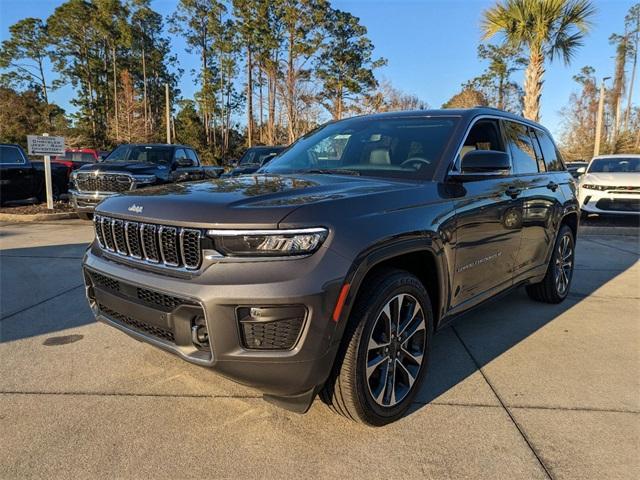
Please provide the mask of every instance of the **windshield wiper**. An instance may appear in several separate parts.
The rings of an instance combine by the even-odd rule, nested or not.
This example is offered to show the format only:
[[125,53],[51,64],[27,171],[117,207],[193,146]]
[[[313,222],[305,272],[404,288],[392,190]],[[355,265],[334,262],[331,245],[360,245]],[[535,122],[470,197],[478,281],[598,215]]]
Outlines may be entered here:
[[346,169],[335,168],[333,169],[314,169],[304,170],[299,173],[312,174],[342,174],[346,175],[361,176],[360,172],[356,170]]

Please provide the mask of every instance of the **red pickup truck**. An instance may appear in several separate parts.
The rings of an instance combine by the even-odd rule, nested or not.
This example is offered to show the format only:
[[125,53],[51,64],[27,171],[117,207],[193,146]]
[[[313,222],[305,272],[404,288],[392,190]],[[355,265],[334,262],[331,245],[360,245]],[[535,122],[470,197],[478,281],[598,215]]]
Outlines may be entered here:
[[101,153],[103,153],[93,149],[67,149],[64,156],[57,156],[52,159],[52,161],[62,163],[73,170],[75,170],[85,165],[96,163],[101,160]]

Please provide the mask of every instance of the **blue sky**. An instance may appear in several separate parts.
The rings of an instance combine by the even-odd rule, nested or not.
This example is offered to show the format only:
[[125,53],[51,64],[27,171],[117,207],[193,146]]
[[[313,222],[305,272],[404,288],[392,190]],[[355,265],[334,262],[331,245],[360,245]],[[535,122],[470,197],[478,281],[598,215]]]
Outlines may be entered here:
[[[378,71],[378,77],[390,80],[396,87],[420,97],[437,108],[459,90],[461,83],[479,74],[486,67],[476,58],[476,48],[480,40],[480,24],[482,11],[493,4],[494,0],[331,0],[334,6],[355,14],[367,28],[376,48],[375,54],[388,59],[388,65]],[[571,77],[585,65],[594,66],[598,77],[611,76],[614,66],[614,48],[607,43],[611,33],[623,31],[623,18],[634,0],[595,0],[597,14],[594,19],[594,27],[583,48],[577,54],[569,68],[558,62],[548,65],[542,102],[542,122],[550,128],[555,135],[559,135],[561,128],[559,110],[566,105],[570,94],[577,87]],[[9,26],[24,17],[31,16],[46,18],[63,0],[0,0],[0,41],[7,38]],[[189,71],[197,65],[197,58],[185,52],[183,38],[173,38],[172,45],[185,72],[180,87],[185,97],[191,97],[195,89]],[[166,16],[175,10],[176,0],[153,0],[153,7]],[[51,97],[66,109],[73,92],[68,86],[55,92]],[[640,85],[636,85],[635,104],[640,103]],[[521,74],[514,78],[521,82]]]

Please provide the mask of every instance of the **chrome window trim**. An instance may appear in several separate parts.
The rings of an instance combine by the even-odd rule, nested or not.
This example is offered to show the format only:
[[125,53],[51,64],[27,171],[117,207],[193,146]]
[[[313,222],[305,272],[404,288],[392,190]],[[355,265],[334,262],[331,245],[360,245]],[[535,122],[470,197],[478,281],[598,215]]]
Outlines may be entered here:
[[[488,119],[500,121],[509,121],[520,124],[529,128],[539,128],[525,121],[497,115],[484,114],[474,117],[464,133],[456,151],[454,158],[448,169],[447,176],[465,175],[460,171],[460,154],[467,136],[478,121]],[[514,169],[513,158],[509,147],[505,144],[506,153],[509,155],[511,167],[509,174],[504,176],[512,176],[516,175]],[[503,141],[506,141],[502,127],[500,127],[500,134],[503,138]],[[548,173],[546,172],[537,172],[540,173]]]

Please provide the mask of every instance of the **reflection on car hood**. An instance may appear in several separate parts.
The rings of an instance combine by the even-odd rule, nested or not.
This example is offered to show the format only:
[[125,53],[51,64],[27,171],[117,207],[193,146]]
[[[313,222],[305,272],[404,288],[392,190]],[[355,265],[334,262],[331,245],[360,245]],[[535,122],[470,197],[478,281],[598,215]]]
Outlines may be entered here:
[[353,177],[338,175],[269,175],[258,174],[244,176],[209,180],[198,182],[172,184],[144,189],[108,198],[98,206],[97,212],[133,218],[142,218],[150,222],[184,225],[195,223],[212,227],[223,225],[228,228],[237,225],[265,228],[274,227],[287,215],[298,207],[342,198],[347,196],[351,199],[374,193],[379,193],[408,188],[405,182],[366,177]]
[[620,173],[603,172],[601,173],[588,173],[582,176],[580,180],[580,184],[590,184],[610,186],[640,186],[640,172]]

